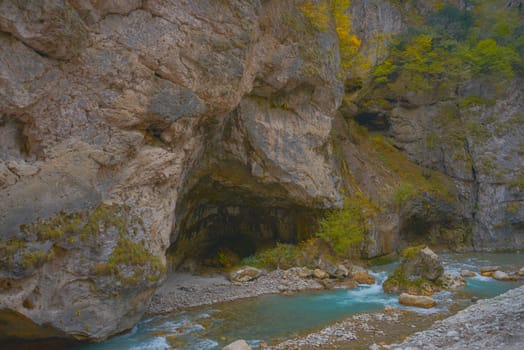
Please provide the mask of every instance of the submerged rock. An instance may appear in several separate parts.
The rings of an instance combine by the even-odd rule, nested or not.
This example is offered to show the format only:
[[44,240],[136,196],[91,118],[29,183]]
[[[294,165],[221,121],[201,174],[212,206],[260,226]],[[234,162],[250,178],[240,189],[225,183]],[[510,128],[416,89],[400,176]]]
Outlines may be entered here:
[[476,275],[476,273],[470,270],[462,270],[460,274],[463,277],[475,277]]
[[489,273],[490,274],[494,272],[503,269],[499,266],[483,266],[485,267],[481,267],[480,270],[481,274],[485,275],[485,274]]
[[246,266],[231,272],[229,275],[229,278],[231,282],[235,282],[239,283],[251,281],[256,279],[262,274],[262,270],[252,267]]
[[438,281],[440,285],[444,288],[449,290],[453,290],[462,287],[466,285],[466,282],[464,278],[460,275],[454,274],[447,272],[445,272],[439,279]]
[[513,281],[517,280],[517,277],[515,276],[508,275],[508,274],[502,271],[496,271],[491,274],[492,278],[502,281]]
[[399,297],[399,303],[403,304],[404,305],[417,307],[424,308],[431,308],[435,306],[436,302],[433,298],[426,296],[413,295],[406,293],[402,293]]
[[356,281],[352,279],[350,280],[342,281],[337,283],[336,285],[341,288],[349,289],[353,289],[357,287],[358,285]]
[[222,350],[252,350],[252,349],[247,343],[245,340],[238,340],[222,348]]
[[376,279],[366,271],[364,272],[359,272],[355,274],[353,274],[353,278],[357,283],[362,284],[374,284],[376,281]]

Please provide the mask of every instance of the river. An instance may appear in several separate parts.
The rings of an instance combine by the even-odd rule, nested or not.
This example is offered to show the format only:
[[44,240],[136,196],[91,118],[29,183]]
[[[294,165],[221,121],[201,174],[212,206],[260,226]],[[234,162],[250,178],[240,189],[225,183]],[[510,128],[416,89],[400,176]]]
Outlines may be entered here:
[[[381,285],[394,268],[395,264],[373,267],[372,272],[378,283],[371,285],[362,285],[354,289],[335,289],[326,291],[298,293],[292,296],[276,295],[268,295],[210,306],[196,308],[186,311],[144,319],[128,333],[101,343],[76,347],[75,350],[171,349],[198,350],[219,349],[226,344],[239,338],[246,339],[255,349],[261,342],[273,343],[320,328],[358,313],[382,310],[387,306],[399,308],[408,308],[399,304],[396,295],[384,294]],[[438,306],[430,310],[409,308],[419,313],[447,313],[451,304],[461,299],[493,297],[521,284],[523,282],[502,282],[478,275],[467,279],[467,286],[456,292],[439,292],[433,296],[438,302]],[[515,253],[474,253],[470,254],[441,254],[447,271],[458,272],[463,269],[478,271],[481,266],[498,265],[505,269],[516,270],[524,265],[523,254]]]

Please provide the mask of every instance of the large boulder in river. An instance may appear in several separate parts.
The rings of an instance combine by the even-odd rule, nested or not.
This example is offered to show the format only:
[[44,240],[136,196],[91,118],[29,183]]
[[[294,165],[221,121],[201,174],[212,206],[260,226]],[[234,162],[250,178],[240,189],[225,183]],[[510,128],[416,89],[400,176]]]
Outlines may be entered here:
[[387,280],[383,284],[384,291],[388,293],[393,293],[408,292],[415,294],[431,295],[438,287],[435,282],[444,274],[444,268],[440,259],[432,250],[424,246],[410,247],[403,250],[401,254],[402,258],[401,264]]
[[262,270],[253,267],[245,266],[230,273],[229,276],[230,281],[235,283],[239,283],[251,281],[258,278],[262,273]]
[[444,267],[440,258],[428,247],[420,248],[422,247],[411,247],[406,249],[402,252],[403,260],[401,266],[402,269],[406,278],[413,281],[421,278],[435,282],[444,272]]
[[402,293],[399,297],[399,303],[407,306],[411,306],[423,308],[431,308],[435,306],[436,302],[433,298],[426,296],[413,295],[406,293]]

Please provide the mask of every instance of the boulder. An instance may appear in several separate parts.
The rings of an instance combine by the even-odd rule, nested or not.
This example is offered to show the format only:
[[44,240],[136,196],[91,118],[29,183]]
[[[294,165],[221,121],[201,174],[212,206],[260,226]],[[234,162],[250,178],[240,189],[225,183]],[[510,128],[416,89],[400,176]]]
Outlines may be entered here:
[[252,267],[246,266],[231,272],[229,276],[230,281],[233,282],[241,282],[239,283],[251,281],[257,278],[262,274],[262,270]]
[[470,270],[462,270],[460,273],[461,276],[464,277],[475,277],[476,273]]
[[513,281],[517,280],[517,277],[515,276],[508,275],[508,274],[502,271],[496,271],[491,274],[492,278],[502,281]]
[[298,277],[303,279],[310,278],[313,274],[313,270],[310,269],[306,267],[302,267],[296,269],[295,273]]
[[368,271],[363,267],[356,265],[352,265],[350,269],[351,276],[352,275],[359,273],[366,272]]
[[[421,278],[434,282],[445,272],[440,257],[427,247],[425,247],[412,255],[406,256],[402,262],[401,267],[405,277],[409,280],[413,281]],[[415,248],[407,248],[411,250]]]
[[375,278],[368,273],[369,272],[363,271],[365,272],[360,272],[353,275],[353,278],[357,283],[362,284],[373,284],[376,282]]
[[252,350],[252,349],[247,343],[245,340],[238,340],[222,348],[222,350]]
[[341,279],[349,276],[350,272],[349,271],[344,265],[340,264],[339,264],[336,269],[335,273],[335,277]]
[[346,289],[353,289],[357,287],[357,282],[354,280],[345,280],[347,281],[342,281],[338,283],[337,282],[337,287],[343,288]]
[[492,273],[496,271],[501,270],[501,267],[499,266],[483,266],[485,267],[481,267],[480,270],[481,274],[488,273]]
[[394,272],[383,284],[384,291],[387,293],[396,293],[407,292],[413,294],[432,295],[439,287],[434,283],[444,274],[444,268],[440,259],[431,249],[423,246],[419,247],[411,247],[404,249],[401,253],[403,259],[400,266]]
[[336,281],[337,280],[333,279],[325,278],[327,279],[323,279],[319,280],[320,284],[326,289],[333,289],[336,285]]
[[461,275],[453,274],[446,272],[438,279],[443,288],[450,290],[453,290],[462,287],[466,285],[466,281],[464,279]]
[[313,277],[320,280],[325,279],[326,279],[330,276],[329,275],[326,271],[320,269],[317,269],[313,270]]
[[326,272],[332,277],[336,277],[336,271],[338,270],[337,266],[330,262],[325,260],[324,260],[320,262],[317,267],[318,268]]
[[428,309],[433,307],[437,304],[433,298],[426,296],[413,295],[405,293],[401,293],[399,297],[399,303],[404,305],[417,307],[422,308],[426,308]]
[[524,276],[524,267],[520,269],[518,273],[519,276]]

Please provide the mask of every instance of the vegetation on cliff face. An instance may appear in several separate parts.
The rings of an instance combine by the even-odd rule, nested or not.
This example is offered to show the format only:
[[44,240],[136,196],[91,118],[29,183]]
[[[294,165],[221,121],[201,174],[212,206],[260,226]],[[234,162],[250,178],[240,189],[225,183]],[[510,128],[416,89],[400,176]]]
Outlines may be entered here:
[[524,51],[523,39],[524,25],[521,20],[518,8],[506,9],[500,1],[487,0],[483,1],[474,1],[462,9],[450,2],[439,7],[437,11],[429,16],[421,23],[412,23],[408,29],[394,41],[389,57],[373,71],[375,84],[384,84],[393,91],[398,91],[399,86],[406,86],[409,90],[438,91],[444,92],[470,79],[487,79],[492,83],[500,83],[514,76],[516,70],[521,70]]
[[308,0],[300,6],[300,10],[309,21],[313,28],[319,31],[328,31],[330,23],[334,23],[334,28],[338,38],[338,43],[340,59],[340,65],[344,71],[351,69],[359,52],[361,41],[352,31],[352,27],[349,14],[350,0],[326,0],[316,1]]
[[316,236],[324,240],[330,244],[336,255],[340,257],[360,257],[359,245],[367,238],[369,231],[369,219],[377,212],[378,208],[361,193],[345,199],[344,208],[330,211],[321,221],[320,229],[317,233]]
[[0,266],[8,269],[18,277],[33,274],[34,270],[56,257],[57,252],[77,249],[82,246],[86,249],[100,250],[96,242],[97,238],[102,234],[105,238],[108,245],[112,239],[117,238],[115,246],[106,262],[101,262],[92,269],[94,277],[103,276],[111,276],[119,279],[126,284],[135,284],[143,282],[145,278],[148,283],[157,281],[161,277],[164,267],[160,259],[149,252],[142,243],[137,243],[129,239],[129,235],[137,235],[143,228],[143,223],[139,217],[131,215],[132,219],[128,219],[130,208],[126,206],[102,204],[91,210],[70,213],[62,212],[50,218],[39,220],[29,225],[21,225],[20,230],[24,238],[10,240],[1,246],[2,258],[0,258]]

